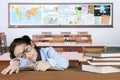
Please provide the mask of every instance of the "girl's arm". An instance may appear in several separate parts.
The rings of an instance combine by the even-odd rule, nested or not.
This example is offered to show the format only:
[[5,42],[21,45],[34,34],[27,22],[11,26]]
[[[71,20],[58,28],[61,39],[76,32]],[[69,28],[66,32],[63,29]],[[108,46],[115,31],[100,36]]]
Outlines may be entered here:
[[13,61],[18,60],[20,64],[19,63],[19,68],[26,66],[28,64],[28,60],[27,60],[23,58],[15,58],[11,60],[10,63],[10,65]]
[[69,64],[69,60],[65,58],[57,52],[56,52],[54,48],[50,47],[49,48],[45,48],[41,50],[41,52],[46,53],[47,59],[51,65],[52,67],[61,68],[68,68]]
[[25,59],[21,58],[15,58],[10,61],[10,65],[8,67],[3,70],[2,70],[1,74],[4,74],[5,75],[9,73],[10,74],[14,73],[14,72],[18,73],[20,68],[24,67],[29,64],[31,63],[29,62]]

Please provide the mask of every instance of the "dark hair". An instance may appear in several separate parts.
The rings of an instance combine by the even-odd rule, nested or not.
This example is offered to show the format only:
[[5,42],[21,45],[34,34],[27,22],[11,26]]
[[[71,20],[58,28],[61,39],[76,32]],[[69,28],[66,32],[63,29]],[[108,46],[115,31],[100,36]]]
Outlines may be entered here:
[[[33,41],[28,37],[30,36],[25,35],[19,38],[14,39],[12,43],[11,43],[9,48],[10,56],[11,59],[16,58],[14,54],[15,47],[18,45],[23,44],[31,45],[31,41]],[[34,47],[38,54],[38,56],[36,60],[39,61],[37,60],[41,60],[41,57],[40,52],[38,47],[33,43],[34,45]]]

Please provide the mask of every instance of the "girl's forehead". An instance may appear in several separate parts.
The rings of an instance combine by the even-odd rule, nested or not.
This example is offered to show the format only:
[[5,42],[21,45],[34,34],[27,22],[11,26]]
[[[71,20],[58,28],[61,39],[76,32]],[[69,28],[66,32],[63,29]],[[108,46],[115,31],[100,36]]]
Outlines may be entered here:
[[24,47],[26,44],[18,44],[20,45],[16,45],[15,49],[18,48]]
[[14,50],[15,55],[17,53],[21,53],[23,51],[26,44],[19,44],[21,45],[17,45]]

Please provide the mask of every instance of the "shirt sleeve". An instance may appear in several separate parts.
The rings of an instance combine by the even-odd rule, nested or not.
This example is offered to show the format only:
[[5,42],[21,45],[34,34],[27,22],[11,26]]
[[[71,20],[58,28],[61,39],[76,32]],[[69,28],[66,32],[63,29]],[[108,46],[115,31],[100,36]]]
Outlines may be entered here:
[[29,63],[28,62],[26,59],[22,58],[15,58],[11,60],[10,63],[10,64],[15,60],[19,60],[20,62],[19,68],[20,66],[20,68],[25,66]]
[[47,50],[43,52],[46,52],[47,58],[47,59],[51,65],[52,67],[61,68],[67,68],[69,66],[69,62],[68,59],[65,58],[57,52],[56,52],[54,48],[50,47],[46,49],[43,50]]

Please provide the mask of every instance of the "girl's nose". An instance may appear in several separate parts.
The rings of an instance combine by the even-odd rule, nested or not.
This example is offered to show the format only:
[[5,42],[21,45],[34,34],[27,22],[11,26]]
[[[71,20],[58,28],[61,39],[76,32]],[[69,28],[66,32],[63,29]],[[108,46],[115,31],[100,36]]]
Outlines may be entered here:
[[26,54],[26,58],[31,61],[33,59],[33,55],[31,54]]
[[33,56],[31,55],[33,54],[26,54],[26,58],[27,56],[28,58]]

